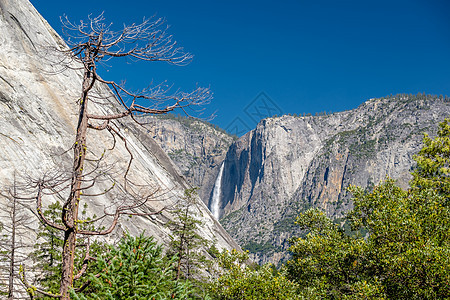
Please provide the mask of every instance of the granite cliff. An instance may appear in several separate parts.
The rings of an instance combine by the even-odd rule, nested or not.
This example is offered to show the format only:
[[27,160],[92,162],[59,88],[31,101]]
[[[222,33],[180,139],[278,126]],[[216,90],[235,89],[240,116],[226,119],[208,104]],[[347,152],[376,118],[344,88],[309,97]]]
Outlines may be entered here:
[[[63,173],[70,168],[72,161],[70,149],[73,143],[77,119],[76,101],[79,97],[81,80],[81,70],[69,68],[62,68],[55,63],[54,49],[67,49],[64,42],[35,9],[28,0],[0,0],[0,189],[3,191],[12,185],[14,172],[19,179],[38,178],[56,171]],[[174,203],[183,197],[184,190],[191,187],[178,172],[176,167],[168,156],[148,134],[148,130],[129,120],[123,120],[114,123],[127,141],[130,150],[134,157],[129,178],[134,184],[158,191],[157,196],[140,209],[144,211],[155,211]],[[110,194],[94,198],[88,205],[88,213],[100,215],[116,201],[117,196],[123,188],[123,170],[127,167],[130,156],[124,144],[117,140],[115,150],[108,154],[105,160],[110,167],[109,180],[117,183]],[[165,224],[174,217],[169,209],[160,214],[149,217],[122,218],[113,238],[125,230],[135,234],[145,230],[147,234],[153,235],[160,242],[165,243],[169,241],[169,231]],[[197,197],[198,218],[202,221],[201,234],[208,240],[217,242],[219,248],[240,248],[214,218],[204,203]],[[100,153],[111,147],[111,137],[104,133],[94,131],[89,133],[88,144],[89,155]],[[94,87],[97,95],[109,95],[101,103],[92,105],[92,111],[117,112],[110,91],[100,84]],[[109,184],[100,181],[97,188],[99,192],[109,188]],[[0,206],[6,205],[7,199],[0,196]],[[26,238],[33,240],[35,236],[30,232]],[[0,221],[7,224],[8,220],[3,217]],[[36,228],[38,221],[36,217],[33,227]]]
[[341,219],[352,206],[349,195],[345,189],[350,185],[369,187],[380,182],[388,176],[397,180],[400,186],[406,187],[410,178],[410,172],[413,165],[413,155],[419,151],[424,131],[433,135],[439,122],[450,115],[450,101],[445,97],[418,95],[401,95],[369,100],[354,110],[318,116],[284,116],[262,120],[255,129],[245,135],[231,145],[225,158],[220,195],[220,222],[241,245],[252,252],[255,259],[260,262],[272,262],[276,263],[285,258],[285,250],[288,245],[287,239],[297,232],[293,223],[297,214],[309,207],[319,207],[331,217],[342,223]]
[[223,161],[229,147],[236,138],[231,136],[216,126],[202,120],[170,114],[161,116],[145,118],[146,128],[149,134],[154,140],[168,155],[178,168],[183,177],[193,186],[199,188],[199,195],[203,202],[208,205],[210,201],[216,177],[217,177],[220,165]]
[[[287,241],[293,234],[299,234],[294,224],[296,215],[310,206],[318,207],[344,226],[343,217],[352,204],[346,189],[351,184],[369,188],[383,180],[388,176],[397,180],[401,187],[407,187],[413,163],[413,156],[420,149],[423,133],[434,133],[437,124],[450,114],[450,103],[447,97],[402,94],[367,101],[354,110],[319,116],[283,116],[262,120],[255,129],[233,142],[232,138],[205,123],[181,118],[173,118],[154,121],[152,131],[157,141],[183,171],[183,175],[200,188],[203,201],[219,216],[221,223],[240,244],[251,252],[254,259],[262,263],[270,261],[276,263],[286,258]],[[186,123],[198,125],[188,127]]]

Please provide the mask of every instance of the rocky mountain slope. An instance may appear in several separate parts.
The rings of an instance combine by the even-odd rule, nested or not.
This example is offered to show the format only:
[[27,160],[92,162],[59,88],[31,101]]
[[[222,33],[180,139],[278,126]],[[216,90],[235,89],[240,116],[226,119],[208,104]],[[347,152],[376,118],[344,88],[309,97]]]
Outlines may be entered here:
[[[79,70],[62,67],[55,63],[57,59],[54,49],[66,49],[65,43],[34,8],[28,0],[0,0],[0,189],[4,190],[11,186],[14,172],[19,179],[36,178],[56,172],[63,174],[70,169],[72,161],[70,149],[74,140],[77,117],[76,102],[80,95],[81,75]],[[141,209],[145,211],[155,211],[179,201],[183,196],[184,190],[190,187],[184,178],[178,174],[177,169],[170,159],[152,138],[144,128],[129,120],[122,120],[114,123],[126,139],[134,158],[129,176],[133,183],[149,190],[158,190],[156,196]],[[117,201],[117,197],[123,190],[123,172],[128,164],[130,156],[123,142],[117,141],[115,150],[106,154],[105,162],[109,168],[108,179],[117,183],[111,193],[96,198],[87,204],[89,213],[100,215]],[[168,209],[162,213],[151,217],[122,218],[116,234],[125,229],[134,234],[143,231],[154,236],[159,241],[164,243],[169,241],[169,231],[164,225],[174,217]],[[198,217],[203,223],[200,233],[210,241],[216,241],[219,248],[235,248],[239,247],[214,218],[204,203],[197,198]],[[89,133],[87,146],[90,156],[112,147],[112,140],[108,133],[94,131]],[[105,98],[102,103],[93,104],[90,111],[116,112],[113,99]],[[98,95],[111,95],[110,91],[104,86],[99,85],[94,87]],[[109,182],[98,182],[98,192],[110,188]],[[0,206],[5,206],[6,198],[0,196]],[[46,204],[56,199],[50,196]],[[2,223],[7,223],[9,219],[1,219]],[[31,232],[28,238],[34,239]]]
[[293,223],[298,212],[312,206],[321,208],[330,216],[339,220],[352,205],[346,189],[350,184],[366,187],[376,184],[388,176],[398,180],[398,184],[404,187],[408,184],[414,154],[420,149],[423,132],[434,133],[438,123],[450,115],[450,103],[448,98],[421,95],[403,95],[369,100],[356,109],[327,115],[302,117],[286,116],[265,119],[258,124],[257,128],[239,139],[230,146],[224,161],[224,168],[221,180],[220,203],[220,222],[240,244],[254,254],[254,258],[260,262],[278,262],[285,257],[281,250],[287,247],[287,239],[297,232]]
[[[287,116],[265,119],[258,124],[257,128],[234,142],[231,137],[206,124],[182,118],[154,119],[150,131],[157,142],[183,171],[184,176],[201,189],[202,198],[212,210],[217,209],[222,224],[241,245],[252,252],[255,259],[260,262],[278,262],[286,257],[284,250],[288,246],[287,239],[298,232],[294,224],[296,215],[310,206],[319,207],[341,224],[346,211],[353,206],[345,189],[351,184],[370,187],[389,176],[398,180],[398,184],[405,188],[408,184],[414,154],[420,149],[424,131],[433,134],[439,121],[450,114],[449,98],[420,95],[400,95],[370,100],[354,110],[319,116]],[[213,207],[214,197],[219,201],[217,208]],[[223,172],[219,172],[223,163]]]
[[215,180],[218,174],[219,168],[225,157],[227,151],[229,147],[235,139],[224,131],[217,127],[207,122],[197,119],[177,115],[169,114],[160,116],[146,117],[143,121],[148,124],[146,127],[148,133],[159,146],[164,150],[179,169],[184,178],[193,186],[199,188],[199,197],[208,205],[210,200]]

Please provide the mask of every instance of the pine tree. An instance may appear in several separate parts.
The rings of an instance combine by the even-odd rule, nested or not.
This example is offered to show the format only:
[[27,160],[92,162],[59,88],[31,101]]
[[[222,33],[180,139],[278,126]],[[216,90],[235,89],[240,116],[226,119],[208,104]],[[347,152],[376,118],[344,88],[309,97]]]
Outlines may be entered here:
[[[37,236],[37,242],[35,245],[35,250],[32,255],[33,259],[35,262],[34,269],[39,274],[36,281],[53,293],[57,293],[59,289],[59,281],[61,274],[61,251],[63,244],[63,233],[56,229],[43,223],[40,223]],[[58,201],[49,205],[48,209],[44,211],[44,216],[50,219],[54,222],[60,224],[62,223],[58,214],[62,208],[60,202]]]
[[176,259],[176,256],[170,258],[163,256],[162,247],[157,245],[154,241],[152,237],[145,237],[143,233],[137,237],[133,237],[126,233],[117,246],[109,246],[107,251],[97,259],[96,268],[99,272],[95,276],[92,272],[89,277],[90,282],[91,281],[89,293],[80,294],[76,294],[72,291],[71,297],[75,300],[97,299],[106,300],[117,300],[178,299],[187,299],[190,292],[190,284],[186,281],[179,281],[174,279],[174,272],[173,265]]
[[177,255],[176,270],[176,279],[180,279],[183,275],[186,278],[190,279],[196,272],[199,267],[203,267],[207,262],[206,256],[202,253],[202,249],[208,245],[208,241],[198,233],[199,228],[202,224],[202,222],[196,218],[198,215],[198,209],[195,203],[195,198],[197,194],[196,187],[192,189],[187,189],[185,192],[184,198],[179,202],[174,212],[175,219],[167,224],[172,233],[170,236],[171,240],[168,252],[172,255]]

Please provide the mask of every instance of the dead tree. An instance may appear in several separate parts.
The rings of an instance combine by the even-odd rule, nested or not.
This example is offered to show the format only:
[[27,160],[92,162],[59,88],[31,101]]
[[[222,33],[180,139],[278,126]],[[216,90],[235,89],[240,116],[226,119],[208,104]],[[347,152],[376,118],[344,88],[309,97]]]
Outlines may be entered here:
[[14,176],[14,183],[7,191],[0,191],[0,195],[6,202],[2,205],[0,214],[4,222],[2,227],[3,234],[0,241],[0,250],[2,254],[2,261],[7,264],[3,266],[6,270],[5,271],[8,283],[7,292],[7,299],[19,299],[15,287],[20,281],[18,275],[18,267],[28,258],[25,254],[32,246],[30,242],[26,242],[25,239],[32,228],[30,228],[31,224],[29,209],[29,199],[22,199],[19,195],[19,190],[23,188],[17,183],[15,173]]
[[[205,104],[212,98],[208,88],[199,87],[188,93],[176,91],[172,93],[163,83],[137,92],[128,91],[124,85],[104,79],[98,73],[98,65],[111,59],[122,58],[145,61],[161,61],[176,65],[184,65],[190,62],[192,55],[187,53],[174,42],[171,35],[167,34],[163,19],[144,19],[142,23],[125,26],[120,30],[114,31],[111,26],[104,23],[103,14],[95,18],[89,17],[88,21],[77,24],[70,22],[67,17],[62,19],[64,30],[68,38],[69,49],[61,51],[70,61],[64,65],[71,68],[81,68],[83,76],[80,97],[77,101],[78,109],[78,119],[73,148],[73,164],[68,176],[60,175],[49,176],[34,182],[37,189],[36,203],[38,216],[43,223],[64,232],[64,242],[62,254],[62,270],[59,294],[54,295],[33,287],[36,291],[49,296],[65,299],[69,299],[69,291],[75,279],[80,278],[87,269],[83,266],[78,274],[74,274],[74,255],[77,243],[77,236],[89,236],[106,235],[112,232],[121,214],[144,215],[154,214],[160,212],[136,212],[137,208],[142,208],[144,204],[157,196],[155,191],[140,196],[137,188],[133,189],[133,184],[127,177],[131,167],[133,155],[128,146],[126,137],[121,134],[117,120],[128,117],[138,122],[135,117],[147,114],[164,114],[172,111]],[[110,218],[110,224],[103,229],[95,230],[80,229],[79,211],[80,201],[90,196],[94,197],[99,195],[88,194],[99,180],[108,180],[106,173],[101,165],[104,155],[99,153],[96,159],[87,159],[89,145],[88,130],[104,131],[110,133],[115,145],[116,139],[122,142],[129,153],[130,159],[124,174],[123,203],[94,221]],[[68,192],[63,201],[61,216],[62,224],[57,224],[47,219],[43,213],[42,199],[49,195],[62,197],[66,188]],[[114,95],[114,100],[117,104],[115,110],[105,109],[96,111],[111,111],[104,114],[91,112],[91,107],[104,105],[102,97],[109,97],[93,92],[100,85],[108,86]],[[89,260],[89,253],[86,253],[86,265]],[[90,162],[91,167],[87,166],[86,162]]]

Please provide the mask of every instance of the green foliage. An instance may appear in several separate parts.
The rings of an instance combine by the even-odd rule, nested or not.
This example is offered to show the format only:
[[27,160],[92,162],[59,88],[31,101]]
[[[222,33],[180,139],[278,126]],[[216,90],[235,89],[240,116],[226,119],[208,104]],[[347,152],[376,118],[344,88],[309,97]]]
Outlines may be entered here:
[[288,279],[283,274],[278,274],[268,265],[257,268],[251,265],[247,265],[249,255],[245,252],[241,252],[234,250],[230,252],[225,250],[220,253],[218,257],[219,265],[223,268],[219,277],[209,284],[209,291],[212,298],[220,300],[269,299],[300,299],[296,292],[297,285]]
[[188,282],[175,280],[175,273],[173,269],[173,265],[176,257],[168,258],[163,255],[161,247],[154,242],[152,237],[146,237],[142,234],[138,237],[132,237],[127,233],[116,247],[110,246],[108,251],[99,257],[97,261],[96,267],[99,272],[97,275],[92,273],[88,276],[91,281],[90,292],[83,295],[72,292],[73,299],[85,300],[88,299],[109,300],[128,299],[126,300],[149,299],[187,299],[191,288]]
[[404,191],[394,185],[393,180],[389,180],[378,187],[371,193],[365,193],[359,188],[351,188],[355,198],[355,209],[348,215],[354,227],[362,226],[368,230],[369,237],[366,243],[366,253],[367,259],[366,270],[379,277],[388,296],[393,299],[440,299],[450,296],[450,238],[450,208],[444,197],[432,189],[412,190]]
[[433,140],[426,136],[423,148],[416,157],[418,167],[414,174],[411,188],[406,191],[396,186],[394,181],[389,179],[370,191],[351,186],[350,191],[353,195],[354,209],[346,216],[353,229],[368,233],[365,237],[347,234],[317,209],[311,209],[298,217],[297,223],[301,228],[309,232],[305,238],[292,239],[290,250],[294,256],[285,267],[289,277],[299,284],[302,296],[310,299],[450,299],[450,224],[449,181],[449,143],[450,133],[448,119],[441,126],[438,137]]
[[176,208],[173,212],[175,219],[167,224],[171,231],[171,241],[169,245],[168,254],[169,256],[176,255],[177,259],[176,265],[177,273],[176,277],[181,278],[182,273],[185,278],[192,278],[193,275],[197,273],[198,269],[208,265],[208,261],[202,250],[203,248],[208,246],[207,240],[198,233],[199,227],[203,223],[196,218],[198,209],[195,204],[196,196],[197,195],[196,188],[185,190],[184,198],[179,202]]
[[450,119],[447,119],[439,125],[438,136],[434,139],[432,139],[426,134],[423,141],[424,142],[424,146],[415,158],[417,164],[417,168],[413,173],[414,178],[412,182],[412,186],[419,189],[432,188],[449,198],[450,192]]
[[[37,242],[34,246],[35,249],[31,256],[35,262],[34,268],[40,274],[37,278],[38,284],[50,292],[55,294],[59,292],[59,287],[61,275],[61,260],[62,258],[61,253],[63,245],[63,232],[59,230],[42,223],[41,222],[37,236]],[[50,205],[47,210],[44,211],[44,216],[48,219],[57,224],[63,224],[59,214],[62,210],[62,207],[59,201],[57,201]]]
[[[175,220],[167,225],[171,230],[171,244],[166,256],[162,254],[162,250],[153,240],[142,235],[136,238],[126,235],[116,247],[109,247],[99,258],[87,277],[92,284],[84,294],[72,292],[73,299],[189,299],[195,298],[224,300],[255,299],[450,299],[450,120],[445,120],[441,125],[436,139],[425,136],[423,148],[415,158],[418,167],[414,170],[410,189],[404,190],[396,186],[394,180],[388,179],[383,183],[370,189],[350,187],[354,207],[345,218],[346,230],[331,220],[321,210],[310,209],[299,215],[295,222],[305,235],[290,240],[292,257],[279,272],[268,264],[260,267],[250,263],[248,253],[234,250],[218,252],[214,246],[208,253],[217,259],[217,263],[220,267],[215,279],[207,283],[204,290],[194,288],[191,282],[198,286],[199,282],[183,280],[197,278],[194,271],[208,272],[210,267],[202,251],[207,245],[206,240],[197,233],[201,222],[196,218],[198,211],[195,205],[196,189],[185,190],[185,196],[174,211]],[[39,267],[44,271],[39,283],[51,290],[58,291],[62,238],[59,233],[45,226],[38,235],[42,241],[37,246],[34,256],[39,262]],[[60,203],[54,203],[44,214],[55,223],[60,221],[56,212],[61,211]],[[249,242],[246,247],[252,251],[271,250],[271,244],[260,244]],[[427,96],[420,94],[414,97],[420,99]],[[81,254],[77,254],[77,262],[82,260]],[[286,225],[281,223],[277,226],[284,229]],[[79,226],[89,226],[83,221]]]
[[[31,256],[35,263],[34,267],[35,271],[40,274],[37,278],[37,284],[45,290],[54,294],[59,293],[60,282],[61,278],[61,266],[63,242],[63,232],[45,224],[41,223],[37,235],[37,242],[34,247],[35,249]],[[58,200],[47,208],[44,212],[44,216],[49,220],[56,224],[62,225],[61,215],[62,207]],[[79,238],[76,244],[81,245],[76,249],[75,258],[75,267],[74,271],[76,275],[81,270],[85,255],[86,245],[88,240],[84,238]],[[87,216],[87,205],[85,204],[81,215],[84,219],[78,221],[79,228],[93,230],[93,226],[90,224],[91,218]],[[89,242],[90,246],[90,256],[95,257],[100,253],[104,252],[105,247],[104,243],[97,241]],[[74,283],[75,287],[79,287],[83,283],[86,276],[83,276],[80,282]],[[54,299],[50,297],[41,297],[44,299]]]
[[364,256],[365,246],[364,240],[360,238],[351,238],[336,224],[326,217],[324,213],[316,209],[309,209],[298,217],[296,222],[301,229],[310,231],[304,238],[292,238],[290,247],[293,257],[285,266],[289,278],[296,281],[301,288],[301,293],[303,297],[322,299],[330,298],[357,297],[363,287],[370,290],[372,294],[383,294],[376,280],[360,280],[360,274],[364,269],[365,260]]

